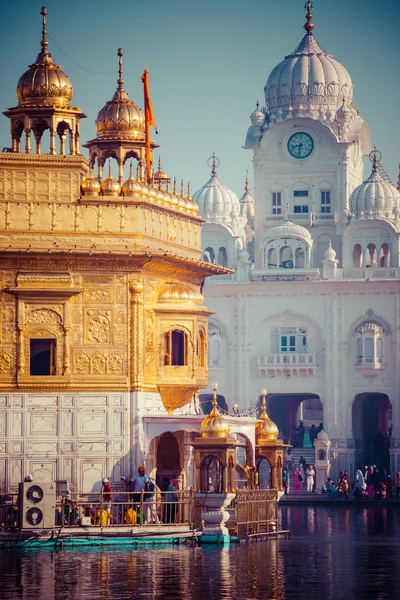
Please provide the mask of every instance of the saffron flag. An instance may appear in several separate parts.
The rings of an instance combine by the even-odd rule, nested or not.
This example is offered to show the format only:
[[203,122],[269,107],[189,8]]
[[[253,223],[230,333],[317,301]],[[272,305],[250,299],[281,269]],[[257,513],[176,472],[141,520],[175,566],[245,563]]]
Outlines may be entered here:
[[146,174],[147,182],[150,183],[152,174],[151,171],[151,159],[150,136],[150,126],[156,127],[156,123],[154,118],[151,100],[149,90],[148,73],[145,69],[141,79],[143,83],[144,87],[144,98],[145,120],[145,152],[146,170]]
[[154,118],[151,100],[149,91],[148,72],[146,69],[143,74],[141,79],[144,85],[144,94],[145,110],[145,114],[146,120],[150,126],[156,127],[156,123]]

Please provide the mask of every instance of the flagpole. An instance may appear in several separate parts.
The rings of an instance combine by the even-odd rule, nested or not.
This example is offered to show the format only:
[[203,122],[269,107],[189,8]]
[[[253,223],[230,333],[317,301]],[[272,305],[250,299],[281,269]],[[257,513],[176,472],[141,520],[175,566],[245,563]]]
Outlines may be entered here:
[[152,179],[151,151],[150,140],[150,128],[152,124],[155,128],[157,126],[154,119],[150,97],[148,79],[148,73],[146,68],[141,78],[144,86],[144,97],[145,119],[145,152],[146,172],[146,176],[147,184],[150,184]]

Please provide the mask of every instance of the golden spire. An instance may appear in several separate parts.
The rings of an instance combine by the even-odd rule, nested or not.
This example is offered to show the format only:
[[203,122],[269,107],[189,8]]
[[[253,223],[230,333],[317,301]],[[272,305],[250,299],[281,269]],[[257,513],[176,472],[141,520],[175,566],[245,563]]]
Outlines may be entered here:
[[48,43],[46,37],[47,32],[46,31],[46,21],[47,9],[46,7],[42,7],[40,13],[42,16],[42,38],[41,45],[44,53],[47,53],[47,49]]
[[266,399],[267,391],[264,387],[261,391],[262,398],[262,402],[261,407],[262,411],[259,418],[259,422],[256,423],[255,428],[256,438],[261,439],[265,441],[273,441],[277,440],[279,433],[278,427],[276,425],[269,417],[266,411]]
[[309,0],[307,0],[304,7],[307,11],[306,18],[306,22],[304,26],[304,28],[307,32],[308,35],[312,35],[312,30],[314,29],[314,25],[312,22],[312,15],[311,11],[314,7],[314,3]]
[[119,77],[117,83],[120,89],[122,89],[124,82],[123,78],[122,63],[123,50],[120,47],[117,52],[117,54],[119,57]]
[[177,192],[177,190],[176,177],[174,177],[173,188],[173,192],[175,196]]
[[230,428],[228,422],[224,419],[219,411],[217,403],[217,396],[218,386],[217,382],[212,384],[213,392],[213,398],[212,402],[213,406],[211,411],[209,415],[203,420],[201,425],[200,432],[203,437],[227,437],[230,433]]

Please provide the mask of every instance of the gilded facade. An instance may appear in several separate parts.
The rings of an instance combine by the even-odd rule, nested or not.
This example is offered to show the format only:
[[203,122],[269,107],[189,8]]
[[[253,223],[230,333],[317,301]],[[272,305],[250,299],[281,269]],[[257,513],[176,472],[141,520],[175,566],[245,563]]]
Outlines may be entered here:
[[[119,78],[114,96],[100,112],[96,123],[97,138],[88,142],[89,160],[79,153],[79,122],[85,115],[71,104],[73,90],[68,78],[54,62],[46,47],[46,10],[42,8],[43,24],[41,52],[17,84],[18,105],[3,113],[10,119],[12,144],[9,151],[0,153],[0,490],[13,489],[28,471],[38,480],[68,480],[72,488],[90,491],[107,475],[117,484],[120,474],[131,472],[143,457],[143,430],[140,417],[150,410],[166,414],[182,408],[207,382],[207,311],[200,290],[206,276],[228,271],[201,260],[200,229],[202,221],[189,190],[169,188],[169,179],[149,178],[144,169],[144,115],[123,89],[122,53],[119,49]],[[44,147],[43,134],[49,129],[49,147]],[[112,177],[111,164],[117,165],[118,179]],[[130,176],[123,179],[131,160]],[[157,144],[151,141],[151,153]],[[103,169],[108,160],[108,172]]]

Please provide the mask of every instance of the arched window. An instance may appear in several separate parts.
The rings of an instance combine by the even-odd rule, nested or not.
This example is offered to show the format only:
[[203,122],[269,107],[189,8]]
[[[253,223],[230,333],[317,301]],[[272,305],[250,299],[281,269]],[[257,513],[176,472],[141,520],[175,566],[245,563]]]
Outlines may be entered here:
[[200,469],[201,471],[201,492],[206,493],[208,492],[213,493],[222,493],[222,466],[219,460],[216,457],[210,456],[203,459]]
[[216,366],[220,365],[220,341],[217,339],[211,339],[210,350],[210,360],[211,366]]
[[376,321],[366,321],[357,326],[355,332],[357,336],[356,345],[356,361],[358,365],[364,365],[376,368],[379,368],[384,362],[384,336],[386,332],[382,324],[381,324]]
[[367,249],[365,253],[365,266],[373,268],[377,266],[377,255],[376,248],[375,244],[370,243],[369,245],[368,243]]
[[304,249],[300,247],[296,249],[295,254],[295,265],[294,263],[295,268],[304,268],[305,266],[305,258]]
[[166,333],[164,337],[165,353],[165,365],[183,366],[187,364],[187,335],[183,331],[177,330],[173,330]]
[[389,246],[387,243],[383,243],[381,247],[380,254],[380,267],[389,267],[390,265],[390,251]]
[[215,263],[215,256],[214,251],[211,247],[207,247],[204,252],[204,259],[206,262]]
[[277,267],[277,252],[275,248],[269,248],[268,253],[267,260],[267,264],[265,264],[266,267],[271,268]]
[[372,363],[374,360],[374,342],[373,338],[369,337],[368,337],[364,339],[364,359],[365,363]]
[[218,253],[218,264],[219,264],[223,266],[227,266],[227,255],[226,248],[224,247],[220,247]]
[[362,249],[360,244],[356,244],[354,247],[353,252],[353,267],[356,268],[361,268],[361,263]]
[[280,250],[279,254],[280,258],[279,262],[280,266],[282,266],[288,268],[292,268],[293,266],[293,254],[292,249],[288,246],[283,246]]

